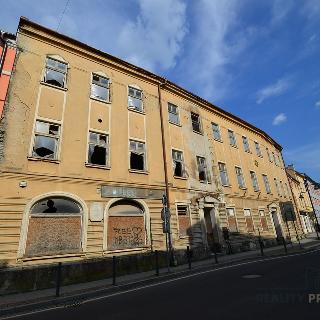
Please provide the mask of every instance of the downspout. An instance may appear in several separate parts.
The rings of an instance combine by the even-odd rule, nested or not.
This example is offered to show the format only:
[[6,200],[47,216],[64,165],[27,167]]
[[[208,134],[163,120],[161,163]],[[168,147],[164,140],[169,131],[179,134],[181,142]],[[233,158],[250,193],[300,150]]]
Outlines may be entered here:
[[[164,129],[163,110],[162,106],[161,87],[162,86],[166,85],[166,79],[164,83],[158,83],[158,99],[160,114],[161,135],[162,145],[162,153],[164,169],[165,186],[167,201],[167,206],[169,210],[170,208],[170,203],[169,184],[168,179],[167,162],[166,145]],[[171,229],[170,227],[169,239],[169,243],[170,257],[172,258],[173,254],[172,239]]]

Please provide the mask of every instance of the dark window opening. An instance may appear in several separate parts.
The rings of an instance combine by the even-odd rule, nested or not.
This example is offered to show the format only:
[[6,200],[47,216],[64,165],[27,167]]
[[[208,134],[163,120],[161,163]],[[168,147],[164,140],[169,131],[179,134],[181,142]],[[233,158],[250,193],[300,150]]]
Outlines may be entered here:
[[196,133],[201,133],[201,128],[200,117],[199,115],[192,112],[191,113],[191,118],[193,131],[198,132]]
[[174,176],[182,177],[183,176],[183,172],[182,163],[177,161],[173,162],[175,163]]
[[106,135],[101,134],[92,132],[89,133],[90,137],[88,153],[88,162],[91,164],[106,166],[107,165],[108,153],[108,136]]
[[144,170],[144,156],[141,154],[137,154],[133,152],[131,152],[130,157],[130,168],[136,170]]

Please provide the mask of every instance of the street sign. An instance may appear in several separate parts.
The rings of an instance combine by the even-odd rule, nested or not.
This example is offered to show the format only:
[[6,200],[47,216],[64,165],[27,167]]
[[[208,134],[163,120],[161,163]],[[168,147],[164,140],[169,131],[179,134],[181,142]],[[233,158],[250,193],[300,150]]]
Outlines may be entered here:
[[165,207],[167,204],[167,196],[164,194],[163,194],[162,199],[162,203]]
[[170,209],[166,207],[164,207],[161,211],[161,219],[164,221],[168,220],[167,221],[170,219]]

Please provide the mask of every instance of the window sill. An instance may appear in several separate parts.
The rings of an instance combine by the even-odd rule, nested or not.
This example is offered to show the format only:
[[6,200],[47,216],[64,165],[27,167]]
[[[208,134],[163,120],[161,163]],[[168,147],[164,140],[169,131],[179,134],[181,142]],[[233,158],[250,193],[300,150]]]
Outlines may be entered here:
[[215,139],[214,137],[214,140],[218,142],[223,143],[223,140],[221,139]]
[[223,185],[221,186],[229,188],[233,187],[229,184],[230,185]]
[[230,143],[230,146],[236,149],[238,149],[238,146],[236,145],[231,145]]
[[200,183],[205,184],[211,184],[211,181],[199,180]]
[[175,179],[185,180],[189,179],[186,177],[174,176]]
[[37,161],[48,162],[58,164],[60,164],[60,160],[53,159],[49,159],[38,157],[31,157],[31,156],[27,158],[28,160],[33,161]]
[[85,163],[85,166],[88,167],[96,168],[106,170],[110,170],[111,168],[110,166],[98,165],[97,164]]
[[141,111],[128,107],[128,110],[139,114],[143,115],[147,114],[143,111]]
[[129,169],[127,170],[131,173],[143,174],[147,175],[150,173],[148,171],[140,170],[133,169]]
[[169,121],[167,121],[171,124],[179,127],[183,127],[182,126],[180,123],[176,123]]
[[203,136],[204,135],[203,132],[200,132],[193,130],[193,133],[195,133]]
[[245,151],[246,153],[251,154],[253,153],[249,150],[250,151],[246,150]]
[[243,190],[247,190],[247,187],[239,187],[239,189]]
[[46,86],[57,89],[63,91],[68,91],[68,88],[65,88],[64,86],[64,88],[52,85],[43,81],[40,82],[40,83],[45,86]]
[[109,101],[97,98],[98,97],[90,96],[90,99],[100,102],[106,104],[111,104],[111,101]]

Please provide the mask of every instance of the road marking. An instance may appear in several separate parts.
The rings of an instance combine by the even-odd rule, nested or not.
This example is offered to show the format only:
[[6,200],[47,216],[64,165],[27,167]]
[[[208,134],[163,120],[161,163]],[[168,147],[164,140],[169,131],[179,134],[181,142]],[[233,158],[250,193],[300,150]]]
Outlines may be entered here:
[[247,275],[243,275],[242,278],[247,279],[253,279],[263,277],[261,275],[255,274],[251,274]]
[[[156,286],[173,282],[201,275],[222,270],[234,268],[240,266],[262,262],[275,260],[279,260],[296,256],[299,256],[317,252],[320,251],[320,248],[312,251],[300,253],[291,254],[283,256],[274,257],[244,262],[226,266],[215,268],[216,269],[207,270],[196,273],[167,280],[143,286],[114,293],[98,297],[83,300],[78,304],[81,305],[87,303],[101,300],[133,292]],[[56,306],[32,311],[16,315],[0,317],[0,319],[10,319],[17,318],[38,313],[45,312],[53,310],[66,308],[69,305],[62,305],[60,306]]]

